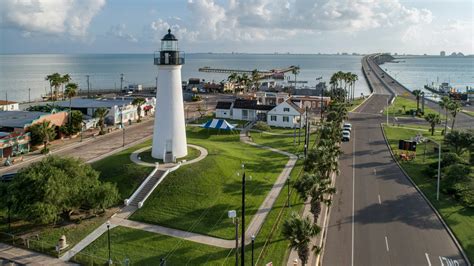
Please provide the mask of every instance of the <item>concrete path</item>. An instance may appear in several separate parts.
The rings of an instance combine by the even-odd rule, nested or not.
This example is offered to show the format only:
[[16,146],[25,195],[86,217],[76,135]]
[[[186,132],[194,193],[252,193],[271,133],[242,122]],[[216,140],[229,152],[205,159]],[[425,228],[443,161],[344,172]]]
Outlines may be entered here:
[[[107,224],[105,223],[101,225],[90,234],[83,239],[81,241],[68,251],[62,255],[59,259],[62,261],[67,261],[69,260],[98,238],[107,231]],[[113,228],[117,226],[117,225],[111,223],[109,228]]]
[[[195,163],[200,161],[207,157],[208,153],[207,149],[204,148],[196,145],[190,144],[186,146],[196,149],[200,151],[200,155],[198,157],[188,161],[182,162],[181,161],[181,166]],[[137,164],[144,166],[154,167],[157,166],[153,163],[150,163],[142,161],[138,158],[138,155],[143,152],[147,150],[151,149],[151,146],[147,147],[145,147],[137,150],[133,152],[130,156],[131,161]],[[173,168],[178,164],[172,163],[169,163],[165,164],[159,164],[159,170],[166,170],[172,168]]]
[[33,251],[15,247],[0,242],[0,263],[3,259],[22,265],[53,265],[57,266],[62,265],[78,265],[71,263],[62,261],[62,260],[46,255],[38,253]]

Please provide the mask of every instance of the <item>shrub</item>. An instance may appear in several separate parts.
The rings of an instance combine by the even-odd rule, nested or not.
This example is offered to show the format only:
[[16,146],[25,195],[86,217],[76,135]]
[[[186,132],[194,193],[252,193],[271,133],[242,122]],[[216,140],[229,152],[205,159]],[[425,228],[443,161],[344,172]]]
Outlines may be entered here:
[[271,127],[266,123],[262,121],[258,121],[254,126],[255,129],[263,131],[271,131]]

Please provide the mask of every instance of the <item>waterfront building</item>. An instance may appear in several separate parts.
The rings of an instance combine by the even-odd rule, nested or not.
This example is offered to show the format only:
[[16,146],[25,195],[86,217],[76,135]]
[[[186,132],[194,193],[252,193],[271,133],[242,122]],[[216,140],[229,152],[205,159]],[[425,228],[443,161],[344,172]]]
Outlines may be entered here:
[[45,121],[50,121],[53,126],[59,127],[65,124],[68,120],[68,112],[62,111],[56,112],[54,109],[51,113],[43,112],[16,111],[0,111],[0,132],[21,132],[19,133],[27,132],[30,126]]
[[31,133],[27,132],[22,133],[20,132],[0,132],[0,161],[3,166],[5,160],[9,157],[16,156],[30,152],[30,147]]
[[216,118],[227,118],[236,120],[253,121],[257,120],[262,121],[266,121],[268,112],[276,106],[272,105],[260,104],[257,100],[251,99],[245,99],[239,98],[232,102],[226,101],[221,101],[217,102],[215,116],[216,114]]
[[440,54],[441,58],[442,57],[446,56],[446,52],[445,51],[441,51]]
[[19,103],[17,102],[10,101],[0,100],[0,111],[12,111],[19,110]]
[[181,73],[181,69],[184,62],[184,55],[179,51],[177,38],[168,29],[168,33],[161,39],[161,49],[159,53],[155,53],[154,64],[158,66],[158,87],[156,96],[157,102],[153,136],[152,153],[152,157],[159,159],[163,159],[164,162],[170,162],[187,155],[187,145],[185,123]]

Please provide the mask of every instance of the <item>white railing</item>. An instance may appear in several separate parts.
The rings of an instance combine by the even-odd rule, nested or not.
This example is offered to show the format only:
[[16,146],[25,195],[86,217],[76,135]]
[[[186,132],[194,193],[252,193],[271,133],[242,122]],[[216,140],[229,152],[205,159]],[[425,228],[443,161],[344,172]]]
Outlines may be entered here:
[[158,170],[158,165],[156,165],[156,167],[154,169],[148,176],[135,191],[129,199],[125,199],[124,202],[124,203],[127,207],[139,193],[148,182],[155,174]]

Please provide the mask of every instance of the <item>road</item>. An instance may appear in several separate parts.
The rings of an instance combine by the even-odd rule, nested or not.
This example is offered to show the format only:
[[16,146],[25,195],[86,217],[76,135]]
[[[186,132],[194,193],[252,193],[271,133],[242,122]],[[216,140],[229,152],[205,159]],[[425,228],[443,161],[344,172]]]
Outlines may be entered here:
[[[384,139],[380,125],[385,119],[380,113],[392,95],[379,80],[372,84],[376,93],[360,107],[350,114],[349,119],[353,126],[352,140],[342,144],[343,155],[340,159],[341,174],[336,181],[337,192],[333,199],[324,254],[322,259],[323,265],[458,265],[467,265],[460,251],[435,213],[421,195],[406,177],[392,158]],[[369,82],[377,77],[369,77]]]

